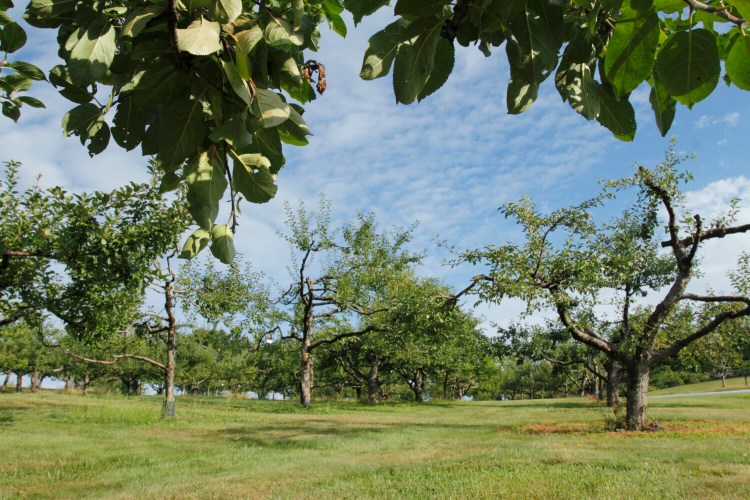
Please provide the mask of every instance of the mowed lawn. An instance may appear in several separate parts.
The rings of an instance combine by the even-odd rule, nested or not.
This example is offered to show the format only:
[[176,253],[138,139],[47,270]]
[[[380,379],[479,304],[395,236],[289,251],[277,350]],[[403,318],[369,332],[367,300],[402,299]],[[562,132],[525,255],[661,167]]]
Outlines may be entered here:
[[178,398],[177,419],[167,422],[160,418],[161,399],[154,397],[127,398],[49,394],[0,394],[0,498],[403,498],[685,498],[750,498],[750,395],[724,395],[715,397],[653,399],[651,415],[665,430],[630,434],[616,431],[609,410],[592,401],[581,399],[522,401],[368,405],[353,403],[317,403],[312,410],[302,410],[296,403],[224,399]]

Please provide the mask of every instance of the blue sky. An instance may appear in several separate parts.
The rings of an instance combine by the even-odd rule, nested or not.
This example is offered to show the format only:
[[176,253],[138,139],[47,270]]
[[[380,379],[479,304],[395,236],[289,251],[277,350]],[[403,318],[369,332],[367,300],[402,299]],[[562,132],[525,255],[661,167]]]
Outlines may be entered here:
[[[445,87],[421,103],[408,106],[396,105],[389,77],[367,83],[357,77],[368,37],[391,21],[389,15],[383,12],[354,28],[348,19],[349,34],[345,41],[331,32],[324,32],[321,52],[311,56],[326,65],[329,85],[325,95],[306,106],[305,118],[314,134],[307,148],[286,147],[287,165],[279,174],[279,194],[268,205],[245,205],[236,240],[237,250],[257,269],[285,282],[288,251],[275,232],[283,227],[283,203],[302,201],[315,208],[320,192],[332,200],[334,220],[341,224],[359,211],[374,211],[381,226],[407,226],[419,220],[413,247],[429,252],[421,273],[443,277],[448,284],[462,288],[479,269],[442,267],[446,254],[434,243],[437,237],[464,249],[517,239],[517,229],[496,212],[499,206],[527,194],[549,210],[574,203],[598,193],[598,179],[628,176],[636,163],[652,166],[661,159],[669,141],[657,133],[645,89],[638,89],[633,96],[639,128],[634,143],[619,142],[595,122],[588,122],[562,102],[551,79],[544,85],[537,102],[523,115],[509,116],[504,106],[508,72],[502,47],[487,59],[476,48],[458,49],[456,67]],[[61,185],[72,191],[109,190],[125,182],[146,180],[146,160],[136,151],[128,153],[111,144],[106,152],[92,159],[76,138],[63,138],[59,119],[72,106],[43,81],[31,92],[48,104],[46,110],[25,109],[17,126],[6,119],[0,121],[0,145],[3,160],[22,160],[27,183],[40,173],[43,186]],[[745,175],[748,147],[747,121],[750,110],[750,93],[721,85],[713,95],[690,110],[680,106],[671,133],[679,139],[679,150],[697,155],[686,167],[696,175],[688,203],[707,216],[717,213],[734,196],[744,197],[741,222],[750,221],[750,180]],[[707,251],[717,257],[704,260],[705,275],[696,286],[720,289],[728,286],[723,274],[750,240],[744,236],[705,246]],[[25,57],[47,71],[57,62],[55,34],[30,28]],[[479,309],[489,321],[505,323],[517,318],[522,305],[513,303]]]

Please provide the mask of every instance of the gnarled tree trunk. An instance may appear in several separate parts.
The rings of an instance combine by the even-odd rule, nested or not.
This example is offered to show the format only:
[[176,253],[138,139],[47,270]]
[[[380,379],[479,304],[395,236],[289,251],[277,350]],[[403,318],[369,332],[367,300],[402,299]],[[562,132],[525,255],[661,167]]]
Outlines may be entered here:
[[607,364],[607,406],[616,410],[619,405],[619,386],[621,378],[621,369],[618,363],[614,360],[610,360]]
[[300,401],[303,407],[309,407],[311,404],[313,384],[313,361],[312,354],[310,350],[310,342],[308,338],[303,343],[301,358],[300,387]]
[[377,356],[373,356],[370,361],[370,370],[368,374],[367,381],[368,401],[372,403],[377,403],[380,398],[379,370],[380,366],[379,361]]
[[647,395],[650,377],[650,364],[646,356],[642,354],[637,354],[631,365],[628,368],[628,385],[627,404],[626,425],[628,430],[642,430],[646,429],[646,422],[648,398]]

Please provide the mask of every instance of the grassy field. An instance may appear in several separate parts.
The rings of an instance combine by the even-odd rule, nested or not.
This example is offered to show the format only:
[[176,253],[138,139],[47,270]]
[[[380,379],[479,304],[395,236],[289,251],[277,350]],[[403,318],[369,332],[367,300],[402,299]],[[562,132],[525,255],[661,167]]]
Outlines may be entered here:
[[0,394],[0,498],[365,498],[658,498],[750,498],[750,395],[726,395],[708,398],[653,399],[651,414],[664,428],[663,432],[625,433],[614,430],[610,412],[596,403],[581,399],[493,402],[405,404],[372,406],[353,403],[320,403],[307,411],[290,402],[263,402],[232,399],[178,399],[178,417],[171,422],[160,419],[161,400],[152,397],[128,398],[51,394]]
[[704,392],[712,392],[750,389],[750,387],[745,385],[743,376],[735,378],[728,378],[726,381],[726,386],[723,388],[721,380],[714,380],[695,384],[678,386],[651,392],[650,394],[657,395],[686,394]]

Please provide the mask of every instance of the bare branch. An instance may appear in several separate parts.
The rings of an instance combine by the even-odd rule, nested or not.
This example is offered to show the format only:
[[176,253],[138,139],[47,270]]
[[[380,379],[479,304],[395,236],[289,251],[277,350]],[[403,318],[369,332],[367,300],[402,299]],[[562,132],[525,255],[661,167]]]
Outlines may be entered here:
[[[726,236],[733,234],[744,233],[750,231],[750,224],[745,224],[745,225],[730,227],[718,227],[706,230],[701,232],[699,239],[704,240],[716,238],[723,238]],[[678,241],[678,243],[684,247],[692,244],[694,239],[694,234]],[[669,241],[662,241],[661,246],[665,248],[673,245],[671,240]]]

